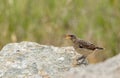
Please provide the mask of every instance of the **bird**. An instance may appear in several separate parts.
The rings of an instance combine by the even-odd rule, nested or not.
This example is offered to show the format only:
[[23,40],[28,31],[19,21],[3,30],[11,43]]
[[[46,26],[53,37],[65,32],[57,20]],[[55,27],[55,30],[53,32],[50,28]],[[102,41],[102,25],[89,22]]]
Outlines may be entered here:
[[[84,60],[80,61],[82,62],[77,65],[84,63],[83,62],[85,61],[86,57],[92,53],[91,51],[93,51],[98,50],[103,50],[104,48],[97,46],[94,44],[87,41],[81,39],[72,34],[69,34],[65,35],[65,38],[71,40],[73,44],[73,46],[77,53],[78,53],[83,55],[76,60],[78,61],[82,59]],[[80,51],[84,49],[89,50],[90,50],[90,51]]]

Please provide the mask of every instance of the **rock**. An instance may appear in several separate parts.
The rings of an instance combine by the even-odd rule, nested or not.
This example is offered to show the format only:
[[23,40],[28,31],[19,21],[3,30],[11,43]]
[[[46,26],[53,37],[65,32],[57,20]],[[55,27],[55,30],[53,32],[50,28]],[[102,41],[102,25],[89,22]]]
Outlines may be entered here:
[[64,78],[120,78],[120,54],[112,58],[107,60],[104,62],[97,64],[93,65],[89,65],[87,66],[83,69],[84,68],[81,69],[77,68],[73,68],[73,69],[68,71],[65,76]]
[[93,64],[91,64],[87,66],[81,65],[82,66],[73,67],[73,60],[80,54],[77,54],[73,48],[74,47],[58,47],[42,45],[38,44],[34,42],[23,42],[19,43],[12,43],[8,44],[5,46],[3,48],[0,52],[0,78],[120,78],[120,74],[119,76],[120,70],[120,54],[104,62],[97,64],[91,65]]
[[73,60],[77,55],[72,47],[61,47],[61,48],[50,46],[42,45],[32,42],[23,42],[19,43],[12,43],[8,44],[4,47],[3,48],[0,52],[0,78],[63,78],[64,72],[68,71],[73,67],[72,64]]

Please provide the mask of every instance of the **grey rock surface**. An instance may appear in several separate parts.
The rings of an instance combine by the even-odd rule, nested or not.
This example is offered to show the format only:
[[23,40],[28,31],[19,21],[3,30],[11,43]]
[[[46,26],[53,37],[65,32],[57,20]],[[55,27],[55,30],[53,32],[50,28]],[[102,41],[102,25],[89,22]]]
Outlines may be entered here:
[[0,78],[120,78],[120,55],[118,55],[104,62],[98,64],[85,66],[83,65],[77,67],[73,67],[72,62],[73,64],[73,59],[75,59],[78,55],[73,48],[74,47],[58,47],[42,45],[32,42],[23,42],[19,43],[12,43],[8,44],[5,46],[3,48],[0,52]]
[[74,68],[66,73],[65,77],[63,78],[120,78],[120,54],[116,56],[101,63],[96,64],[92,65],[89,65],[84,68],[85,69],[81,68],[83,69]]
[[42,45],[32,42],[23,42],[19,43],[12,43],[8,44],[5,46],[3,48],[0,52],[0,78],[63,78],[63,76],[64,72],[69,71],[73,66],[72,67],[72,62],[75,57],[77,55],[72,47],[61,47],[61,48],[50,46]]

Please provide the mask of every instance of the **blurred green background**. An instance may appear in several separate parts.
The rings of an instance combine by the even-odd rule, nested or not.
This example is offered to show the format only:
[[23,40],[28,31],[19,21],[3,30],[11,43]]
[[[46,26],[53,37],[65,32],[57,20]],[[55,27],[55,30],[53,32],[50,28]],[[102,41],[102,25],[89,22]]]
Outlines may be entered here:
[[66,41],[63,39],[63,35],[68,33],[72,33],[85,40],[87,40],[105,48],[105,50],[96,54],[96,56],[91,60],[93,63],[97,62],[102,61],[115,55],[119,53],[120,49],[120,0],[0,0],[0,48],[2,48],[5,44],[13,42],[29,41],[33,41],[41,44],[59,46],[68,46]]

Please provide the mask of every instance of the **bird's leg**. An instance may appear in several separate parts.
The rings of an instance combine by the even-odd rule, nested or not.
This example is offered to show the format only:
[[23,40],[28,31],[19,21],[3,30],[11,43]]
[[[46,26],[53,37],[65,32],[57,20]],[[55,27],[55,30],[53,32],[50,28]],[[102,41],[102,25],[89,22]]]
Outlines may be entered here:
[[[86,59],[87,58],[83,55],[77,59],[75,60],[78,62],[77,65],[81,65],[82,64],[87,65],[87,63],[84,63]],[[82,60],[82,61],[79,60],[83,59]]]
[[76,59],[78,61],[86,57],[82,55],[82,56]]

